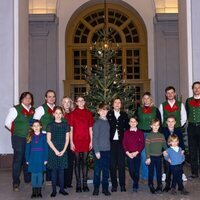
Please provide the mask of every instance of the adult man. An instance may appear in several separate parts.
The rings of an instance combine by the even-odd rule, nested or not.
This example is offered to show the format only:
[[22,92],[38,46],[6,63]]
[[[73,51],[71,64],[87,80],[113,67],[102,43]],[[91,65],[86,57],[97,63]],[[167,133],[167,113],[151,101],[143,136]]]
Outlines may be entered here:
[[33,95],[29,92],[23,92],[20,97],[19,102],[21,102],[17,105],[11,108],[10,109],[5,121],[5,127],[10,131],[12,135],[11,134],[12,147],[14,152],[13,157],[12,169],[13,187],[13,191],[19,191],[21,166],[22,167],[23,166],[24,177],[24,181],[26,182],[30,182],[30,174],[28,173],[28,169],[25,160],[25,155],[26,139],[30,125],[31,125],[34,113],[35,112],[33,106],[32,108],[33,102]]
[[[56,95],[55,91],[51,90],[47,90],[45,94],[45,103],[41,106],[38,107],[35,111],[34,117],[33,118],[41,121],[42,125],[42,132],[45,133],[46,133],[46,128],[49,123],[53,121],[54,117],[53,116],[53,110],[55,106],[56,96]],[[48,181],[48,183],[51,179],[51,174],[49,170],[47,168],[46,175],[46,181]]]
[[186,102],[186,108],[188,119],[188,138],[189,150],[191,162],[191,171],[192,175],[189,177],[190,179],[197,178],[198,176],[198,171],[199,163],[198,163],[200,156],[200,82],[198,81],[197,81],[193,83],[192,88],[193,92],[193,96],[187,99]]

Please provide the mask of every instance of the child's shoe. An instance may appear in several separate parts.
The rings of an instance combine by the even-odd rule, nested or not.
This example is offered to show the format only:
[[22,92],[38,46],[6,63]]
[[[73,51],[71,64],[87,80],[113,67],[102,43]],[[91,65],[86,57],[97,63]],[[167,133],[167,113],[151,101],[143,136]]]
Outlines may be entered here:
[[172,195],[176,195],[177,193],[176,189],[175,188],[171,188],[171,193]]
[[110,196],[112,194],[107,190],[109,189],[105,189],[101,192],[104,194],[106,195],[104,196]]
[[160,186],[159,184],[155,190],[156,193],[162,193],[162,183]]
[[153,185],[149,185],[150,192],[153,194],[155,193],[155,189]]
[[97,188],[95,188],[93,192],[93,196],[98,196],[99,194],[99,189]]
[[184,189],[180,191],[180,194],[184,195],[188,195],[189,193],[185,188]]
[[38,189],[37,193],[37,197],[43,198],[42,197],[42,191],[41,193],[42,189],[40,186],[40,188],[36,188]]
[[36,188],[32,188],[32,193],[31,198],[33,198],[37,197],[36,192],[37,192]]

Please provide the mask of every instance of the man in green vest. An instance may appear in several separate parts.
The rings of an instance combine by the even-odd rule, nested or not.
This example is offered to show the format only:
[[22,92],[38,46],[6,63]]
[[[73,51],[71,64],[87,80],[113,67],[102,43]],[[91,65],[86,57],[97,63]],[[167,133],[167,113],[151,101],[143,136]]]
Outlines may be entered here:
[[[33,118],[37,120],[40,120],[42,124],[42,132],[46,134],[46,128],[49,123],[53,121],[54,117],[53,118],[53,113],[55,105],[56,99],[56,94],[54,90],[47,90],[45,94],[45,103],[43,105],[38,107],[35,111],[34,117]],[[51,173],[47,168],[46,173],[46,181],[49,182],[51,181]]]
[[188,178],[191,179],[198,178],[199,174],[200,160],[199,161],[200,155],[200,82],[198,81],[197,81],[193,83],[192,88],[193,92],[193,96],[187,99],[186,102],[186,108],[188,119],[188,139],[189,151],[191,163],[191,171],[192,175]]
[[11,132],[11,136],[12,146],[14,152],[13,155],[12,171],[13,185],[13,191],[19,191],[21,166],[22,167],[23,166],[24,177],[24,181],[29,183],[31,178],[26,164],[25,157],[26,138],[28,134],[28,131],[32,123],[33,117],[35,110],[32,106],[33,104],[33,95],[29,92],[23,92],[20,97],[19,102],[21,102],[17,105],[11,108],[10,109],[5,121],[5,127]]

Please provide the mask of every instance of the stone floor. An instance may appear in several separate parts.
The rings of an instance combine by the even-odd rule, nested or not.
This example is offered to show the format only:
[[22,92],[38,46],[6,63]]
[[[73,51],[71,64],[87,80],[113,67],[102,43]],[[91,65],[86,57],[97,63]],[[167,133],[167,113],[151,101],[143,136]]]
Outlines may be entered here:
[[[61,199],[76,200],[85,200],[83,199],[92,200],[102,200],[106,199],[125,200],[131,199],[140,200],[192,200],[200,200],[200,179],[185,182],[185,186],[190,193],[190,194],[186,196],[178,194],[174,196],[169,193],[155,194],[150,193],[146,184],[140,184],[140,189],[139,187],[138,193],[131,193],[131,181],[127,171],[127,192],[119,192],[112,193],[112,195],[108,197],[102,194],[98,196],[92,196],[93,184],[89,183],[90,192],[84,193],[75,193],[75,187],[66,190],[70,196],[63,196],[59,194],[53,199],[57,199],[63,200]],[[31,185],[29,184],[21,183],[19,192],[13,192],[12,189],[11,170],[0,170],[0,200],[21,200],[30,199],[31,193]],[[42,194],[44,200],[48,199],[52,199],[50,196],[51,192],[51,186],[48,186],[44,183]],[[185,166],[185,170],[187,176],[189,173],[189,166]],[[92,171],[88,174],[92,176]]]

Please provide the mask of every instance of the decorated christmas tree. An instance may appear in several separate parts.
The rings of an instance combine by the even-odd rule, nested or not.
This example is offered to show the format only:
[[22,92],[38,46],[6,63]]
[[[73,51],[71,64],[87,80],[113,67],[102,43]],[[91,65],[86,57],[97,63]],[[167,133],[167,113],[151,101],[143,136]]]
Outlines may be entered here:
[[86,80],[90,86],[89,90],[86,94],[85,98],[88,103],[88,108],[94,113],[96,113],[96,109],[98,104],[102,102],[109,104],[111,103],[112,99],[116,97],[120,97],[123,101],[123,106],[124,110],[130,113],[132,112],[133,104],[134,99],[133,98],[135,91],[134,87],[129,85],[122,79],[123,73],[122,66],[117,64],[114,62],[119,50],[119,47],[113,49],[109,46],[112,44],[103,40],[101,43],[97,44],[95,43],[91,49],[92,59],[96,59],[96,63],[90,70],[86,68]]

